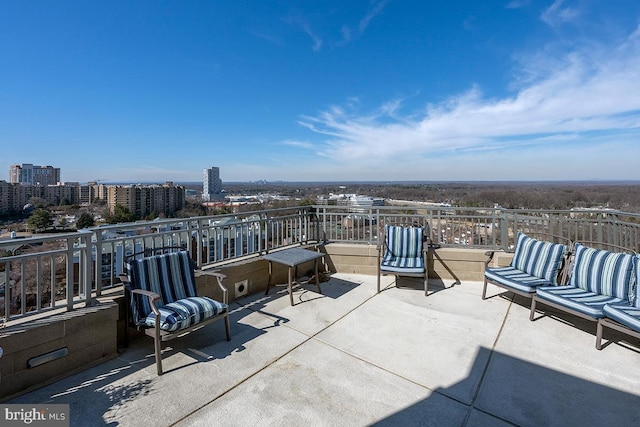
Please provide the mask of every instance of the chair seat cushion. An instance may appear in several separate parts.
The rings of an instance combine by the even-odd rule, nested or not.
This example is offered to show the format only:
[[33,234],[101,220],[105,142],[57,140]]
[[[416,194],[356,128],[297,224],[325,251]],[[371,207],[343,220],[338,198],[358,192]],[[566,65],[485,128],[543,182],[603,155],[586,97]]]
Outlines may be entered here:
[[555,284],[549,280],[531,275],[513,267],[509,266],[507,267],[501,267],[493,268],[489,267],[485,269],[485,276],[488,281],[503,286],[508,289],[514,289],[521,292],[528,293],[534,293],[539,286],[550,286]]
[[409,257],[405,258],[389,256],[386,256],[381,260],[380,271],[395,272],[409,274],[419,274],[425,272],[425,267],[424,260],[421,256],[415,257]]
[[[203,321],[208,318],[222,314],[228,310],[227,305],[207,297],[190,297],[181,299],[158,308],[160,312],[160,329],[165,331],[172,332],[187,328]],[[155,327],[156,315],[152,313],[141,320],[141,324],[150,327]]]
[[603,311],[606,317],[611,319],[633,330],[640,332],[640,308],[628,305],[629,304],[610,304],[604,306]]
[[624,299],[603,295],[577,287],[568,285],[566,286],[548,286],[538,287],[536,291],[536,298],[540,300],[545,300],[573,310],[577,311],[595,319],[604,317],[603,309],[606,304],[617,304],[626,302],[626,298]]

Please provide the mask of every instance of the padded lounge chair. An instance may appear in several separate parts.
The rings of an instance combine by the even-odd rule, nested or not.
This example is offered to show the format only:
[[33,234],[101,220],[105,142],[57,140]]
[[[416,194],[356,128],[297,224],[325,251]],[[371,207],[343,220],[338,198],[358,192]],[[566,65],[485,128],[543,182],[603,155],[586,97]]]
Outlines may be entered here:
[[206,325],[214,321],[224,319],[227,340],[231,340],[228,310],[227,290],[221,283],[225,276],[219,273],[207,273],[215,276],[223,294],[223,301],[220,302],[204,296],[197,296],[194,263],[186,250],[130,260],[127,264],[128,274],[119,276],[124,284],[132,315],[132,323],[155,340],[155,356],[158,375],[162,375],[161,342],[175,338]]
[[[613,252],[591,248],[576,242],[574,249],[574,257],[568,284],[564,286],[545,286],[537,288],[536,293],[532,301],[530,319],[533,320],[537,302],[541,302],[547,305],[577,316],[600,323],[605,314],[603,310],[606,305],[628,304],[629,298],[633,283],[633,264],[635,255]],[[595,345],[598,346],[598,338]]]
[[517,294],[531,299],[539,286],[553,286],[558,285],[558,277],[568,253],[567,245],[538,240],[530,237],[522,233],[518,233],[516,248],[513,259],[508,267],[487,267],[494,255],[493,251],[487,253],[489,256],[485,264],[484,285],[481,299],[486,299],[487,284],[491,283]]
[[596,348],[599,350],[603,349],[601,344],[603,333],[603,328],[605,327],[616,330],[640,339],[640,257],[636,256],[634,259],[634,275],[635,287],[633,292],[631,293],[629,303],[608,304],[603,307],[604,318],[599,319],[597,327]]
[[378,267],[377,290],[380,293],[380,279],[381,275],[396,275],[396,281],[398,276],[419,277],[424,278],[424,288],[425,296],[428,296],[428,281],[427,262],[428,238],[425,236],[423,227],[408,227],[389,225],[385,225],[384,239],[380,239],[383,243],[378,245]]

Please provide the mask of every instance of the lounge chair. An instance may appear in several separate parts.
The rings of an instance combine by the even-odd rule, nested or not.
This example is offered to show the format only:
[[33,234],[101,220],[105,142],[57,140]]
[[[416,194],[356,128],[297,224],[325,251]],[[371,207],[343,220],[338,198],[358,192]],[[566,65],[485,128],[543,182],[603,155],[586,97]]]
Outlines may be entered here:
[[634,261],[635,255],[592,248],[579,243],[575,244],[570,278],[567,285],[561,286],[548,286],[538,287],[532,300],[530,317],[533,321],[536,308],[536,303],[539,302],[577,316],[600,323],[605,314],[603,310],[606,305],[628,304],[633,282]]
[[[559,284],[558,278],[569,252],[567,245],[534,239],[522,233],[518,233],[515,253],[509,266],[503,267],[488,267],[489,263],[492,261],[495,251],[487,252],[488,258],[485,263],[484,285],[481,299],[486,299],[487,284],[491,283],[517,294],[531,299],[539,286],[554,286]],[[562,282],[562,276],[559,281]]]
[[194,263],[187,251],[179,251],[129,260],[127,264],[128,274],[119,276],[124,283],[131,312],[133,325],[144,330],[146,334],[154,338],[155,346],[155,356],[158,375],[162,375],[161,342],[170,340],[202,327],[214,321],[224,319],[227,340],[231,340],[229,319],[227,289],[221,284],[225,275],[218,273],[207,273],[215,276],[223,294],[223,302],[217,301],[205,296],[197,296]]
[[599,350],[603,349],[601,344],[603,333],[605,327],[616,330],[640,339],[640,257],[636,256],[634,260],[634,282],[628,303],[624,302],[616,304],[608,304],[603,307],[603,313],[605,317],[599,319],[597,328],[596,347]]
[[380,293],[380,281],[381,275],[393,275],[397,277],[401,276],[416,277],[423,278],[425,296],[428,296],[428,280],[427,263],[428,237],[425,235],[423,227],[415,227],[411,226],[407,227],[387,224],[384,229],[384,238],[379,240],[383,243],[378,245],[378,267],[377,290]]

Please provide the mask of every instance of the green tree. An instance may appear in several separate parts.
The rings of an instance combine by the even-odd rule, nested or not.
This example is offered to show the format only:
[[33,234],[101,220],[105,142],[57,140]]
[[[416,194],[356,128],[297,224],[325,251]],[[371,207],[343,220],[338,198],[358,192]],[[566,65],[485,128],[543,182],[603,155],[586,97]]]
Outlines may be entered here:
[[78,218],[76,222],[76,227],[77,229],[81,229],[91,227],[95,225],[95,221],[94,216],[87,212],[82,212]]
[[65,229],[67,227],[68,223],[67,219],[63,217],[58,220],[58,227]]
[[121,223],[132,222],[136,220],[135,216],[129,209],[122,205],[116,204],[112,213],[105,214],[105,221],[110,224],[116,224]]
[[38,197],[33,197],[29,198],[28,203],[36,207],[37,208],[42,208],[46,207],[50,205],[45,199]]
[[49,211],[40,208],[35,210],[32,214],[27,220],[27,224],[29,228],[35,230],[36,232],[39,231],[44,230],[52,225],[53,221],[52,215]]

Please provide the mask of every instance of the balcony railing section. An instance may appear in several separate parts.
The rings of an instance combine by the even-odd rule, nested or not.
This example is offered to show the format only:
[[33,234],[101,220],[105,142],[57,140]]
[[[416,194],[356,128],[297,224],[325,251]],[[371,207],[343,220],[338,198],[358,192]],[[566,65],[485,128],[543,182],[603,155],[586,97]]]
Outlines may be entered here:
[[91,254],[92,249],[91,232],[84,231],[77,233],[0,241],[0,250],[3,255],[0,259],[0,316],[3,320],[35,314],[44,311],[61,308],[71,309],[76,303],[91,304],[91,273],[92,269]]
[[77,302],[91,304],[90,296],[100,296],[105,289],[119,285],[118,275],[124,271],[127,257],[143,256],[168,247],[188,250],[199,267],[215,266],[260,255],[289,246],[313,243],[346,242],[365,244],[377,244],[386,223],[424,226],[432,243],[442,246],[496,249],[514,248],[518,232],[553,241],[597,242],[623,247],[636,252],[640,250],[640,215],[608,210],[514,210],[499,208],[470,208],[416,205],[400,206],[336,206],[320,205],[178,219],[165,219],[96,227],[80,232],[0,241],[0,315],[4,320],[22,317],[59,307],[71,309]]

